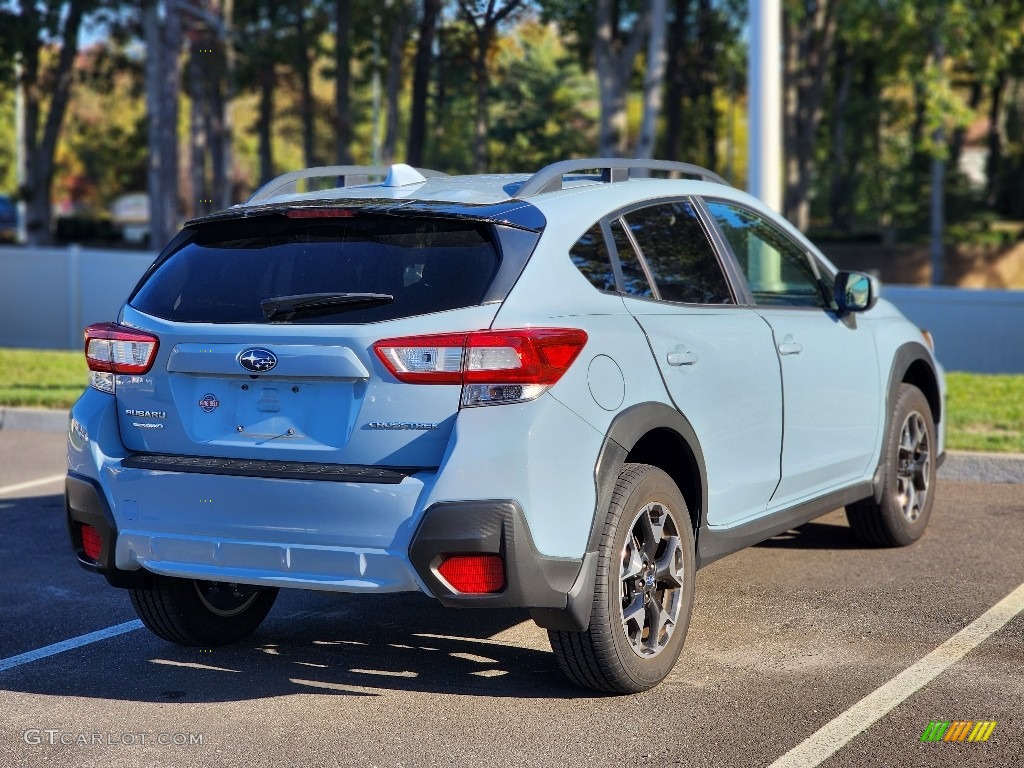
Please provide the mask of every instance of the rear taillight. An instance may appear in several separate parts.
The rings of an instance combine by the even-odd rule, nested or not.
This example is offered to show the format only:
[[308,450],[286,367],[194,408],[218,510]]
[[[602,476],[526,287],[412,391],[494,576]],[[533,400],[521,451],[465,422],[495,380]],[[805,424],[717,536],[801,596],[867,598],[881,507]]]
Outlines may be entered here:
[[103,392],[114,394],[114,376],[118,374],[135,375],[148,373],[155,359],[159,344],[156,336],[111,323],[99,323],[91,325],[85,329],[85,354],[87,363],[91,373],[91,386]]
[[98,561],[100,557],[102,546],[102,541],[100,536],[96,529],[91,526],[83,524],[81,527],[81,532],[83,548],[85,555],[94,561]]
[[472,594],[499,593],[505,586],[503,559],[498,555],[465,554],[448,556],[437,569],[441,577],[457,592]]
[[520,402],[533,399],[559,380],[577,357],[587,341],[587,334],[579,329],[534,328],[497,331],[480,331],[389,339],[376,342],[373,350],[393,375],[401,382],[419,384],[463,384],[462,406]]

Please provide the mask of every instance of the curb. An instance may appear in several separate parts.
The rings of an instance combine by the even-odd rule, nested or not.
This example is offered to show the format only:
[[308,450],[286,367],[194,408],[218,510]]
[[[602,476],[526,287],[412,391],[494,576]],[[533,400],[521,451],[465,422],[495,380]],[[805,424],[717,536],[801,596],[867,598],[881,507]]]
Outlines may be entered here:
[[0,430],[12,430],[35,431],[65,433],[68,428],[68,411],[40,408],[0,408]]
[[943,479],[958,482],[999,483],[1024,484],[1024,455],[971,452],[947,452],[947,457],[937,476]]

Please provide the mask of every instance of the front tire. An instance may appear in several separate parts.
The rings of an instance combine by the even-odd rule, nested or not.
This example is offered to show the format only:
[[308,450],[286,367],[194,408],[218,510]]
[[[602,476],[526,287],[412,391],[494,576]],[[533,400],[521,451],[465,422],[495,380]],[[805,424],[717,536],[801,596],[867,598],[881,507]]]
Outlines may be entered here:
[[609,506],[599,550],[591,619],[588,629],[582,632],[549,631],[549,640],[560,667],[571,681],[584,687],[616,693],[635,693],[655,687],[671,672],[681,652],[688,627],[693,602],[695,566],[694,535],[687,505],[674,481],[664,471],[648,465],[626,464],[619,476]]
[[925,531],[934,501],[937,447],[934,422],[930,406],[924,394],[914,385],[900,384],[885,445],[880,501],[870,498],[846,506],[846,515],[854,534],[863,542],[878,546],[906,546],[918,540]]
[[139,617],[150,631],[165,640],[180,645],[198,647],[212,647],[226,645],[248,637],[263,621],[277,597],[278,589],[223,582],[215,582],[151,575],[145,587],[130,589],[131,601]]

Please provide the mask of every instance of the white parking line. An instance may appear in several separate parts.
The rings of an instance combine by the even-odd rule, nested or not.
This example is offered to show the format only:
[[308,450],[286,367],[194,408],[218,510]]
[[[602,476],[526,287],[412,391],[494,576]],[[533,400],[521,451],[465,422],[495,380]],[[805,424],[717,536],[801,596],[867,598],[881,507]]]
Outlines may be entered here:
[[768,768],[813,768],[828,759],[854,738],[934,679],[990,637],[1024,609],[1024,583],[965,628],[944,642],[925,657],[861,700],[774,762]]
[[143,624],[139,619],[131,621],[86,634],[21,654],[4,659],[0,659],[0,672],[67,651],[142,628]]
[[0,487],[0,495],[14,493],[32,488],[57,482],[58,480],[63,481],[66,476],[66,472],[61,474],[48,476],[43,478],[2,487]]

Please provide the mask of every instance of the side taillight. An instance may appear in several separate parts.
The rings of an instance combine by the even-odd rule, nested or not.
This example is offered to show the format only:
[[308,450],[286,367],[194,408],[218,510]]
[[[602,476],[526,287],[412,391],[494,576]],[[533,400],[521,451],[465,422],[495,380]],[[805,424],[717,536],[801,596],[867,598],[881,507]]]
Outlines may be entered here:
[[135,375],[147,373],[154,362],[159,345],[157,336],[111,323],[97,323],[85,328],[85,357],[91,373],[90,386],[104,392],[114,394],[114,376],[118,374]]
[[386,339],[374,344],[374,351],[391,373],[401,382],[419,384],[462,384],[462,406],[520,402],[533,399],[559,380],[580,353],[587,341],[587,333],[578,329],[544,328],[497,330]]

